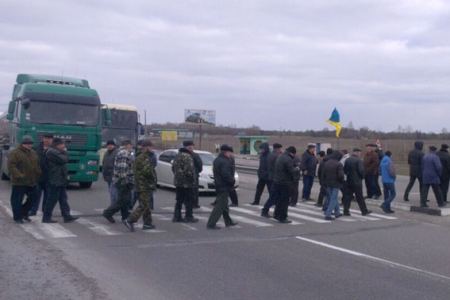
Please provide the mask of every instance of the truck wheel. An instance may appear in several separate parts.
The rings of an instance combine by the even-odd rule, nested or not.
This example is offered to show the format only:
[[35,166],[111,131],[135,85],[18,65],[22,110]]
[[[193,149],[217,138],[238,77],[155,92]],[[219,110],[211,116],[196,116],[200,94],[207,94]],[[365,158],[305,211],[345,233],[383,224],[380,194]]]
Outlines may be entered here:
[[85,188],[86,189],[91,187],[92,186],[92,182],[79,182],[79,186],[82,188]]

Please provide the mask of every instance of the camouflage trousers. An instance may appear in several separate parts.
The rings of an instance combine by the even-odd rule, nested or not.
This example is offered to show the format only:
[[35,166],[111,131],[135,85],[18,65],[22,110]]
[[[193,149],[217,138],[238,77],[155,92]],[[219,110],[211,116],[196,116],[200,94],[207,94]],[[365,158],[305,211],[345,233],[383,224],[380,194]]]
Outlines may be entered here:
[[145,224],[150,224],[152,223],[152,219],[150,207],[150,200],[154,191],[150,190],[148,191],[144,191],[136,192],[137,200],[139,204],[137,208],[132,212],[129,218],[130,222],[137,222],[142,215],[144,223]]

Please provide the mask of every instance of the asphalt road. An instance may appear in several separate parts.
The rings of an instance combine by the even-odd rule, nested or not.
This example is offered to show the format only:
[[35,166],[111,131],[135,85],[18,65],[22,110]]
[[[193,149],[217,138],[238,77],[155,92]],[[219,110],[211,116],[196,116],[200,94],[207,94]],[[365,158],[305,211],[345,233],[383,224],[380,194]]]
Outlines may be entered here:
[[[248,205],[253,199],[256,176],[241,173],[240,206],[231,210],[231,217],[240,224],[236,227],[217,230],[206,230],[206,222],[214,196],[202,195],[199,202],[203,208],[193,211],[200,220],[197,224],[171,223],[175,191],[164,189],[157,190],[154,215],[155,230],[141,231],[142,222],[136,224],[136,232],[130,233],[122,223],[111,224],[101,217],[101,212],[109,203],[105,182],[99,181],[86,191],[73,186],[68,192],[72,212],[81,218],[73,223],[64,224],[58,210],[54,212],[59,224],[41,224],[40,216],[32,217],[33,222],[21,225],[14,224],[11,219],[9,199],[10,187],[8,182],[0,182],[0,299],[234,299],[448,299],[450,291],[450,263],[449,217],[436,217],[399,210],[393,215],[384,215],[376,205],[370,205],[374,215],[361,217],[356,204],[352,205],[352,217],[325,222],[320,210],[307,201],[289,209],[289,217],[294,224],[282,224],[259,216],[261,207]],[[312,194],[317,196],[317,184]]]

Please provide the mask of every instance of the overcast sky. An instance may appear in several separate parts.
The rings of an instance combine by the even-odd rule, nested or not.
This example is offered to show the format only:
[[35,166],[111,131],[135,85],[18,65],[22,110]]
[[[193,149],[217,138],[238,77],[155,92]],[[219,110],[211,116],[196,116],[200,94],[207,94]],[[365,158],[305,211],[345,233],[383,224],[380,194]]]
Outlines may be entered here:
[[147,122],[183,122],[184,109],[216,109],[216,124],[243,126],[257,125],[264,129],[307,130],[335,129],[326,122],[335,106],[339,111],[342,125],[347,126],[351,120],[355,129],[363,126],[382,131],[392,131],[409,125],[413,130],[441,132],[444,127],[450,131],[450,1],[428,0],[379,0],[375,1],[337,0],[265,0],[241,1],[197,0],[167,1],[135,0],[128,1],[110,0],[50,1],[5,0],[0,2],[0,112],[6,109],[18,73],[50,74],[84,78],[99,92],[102,102],[137,105],[144,123],[143,113],[147,111]]

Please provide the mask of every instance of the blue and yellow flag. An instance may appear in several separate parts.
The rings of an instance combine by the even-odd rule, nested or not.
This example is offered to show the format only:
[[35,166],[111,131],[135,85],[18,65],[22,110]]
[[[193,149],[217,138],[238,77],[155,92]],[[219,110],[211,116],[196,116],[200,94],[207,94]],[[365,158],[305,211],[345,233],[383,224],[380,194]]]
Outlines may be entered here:
[[335,108],[332,113],[330,118],[325,122],[327,122],[336,127],[336,137],[340,137],[339,136],[341,130],[340,117],[339,113],[336,108]]

